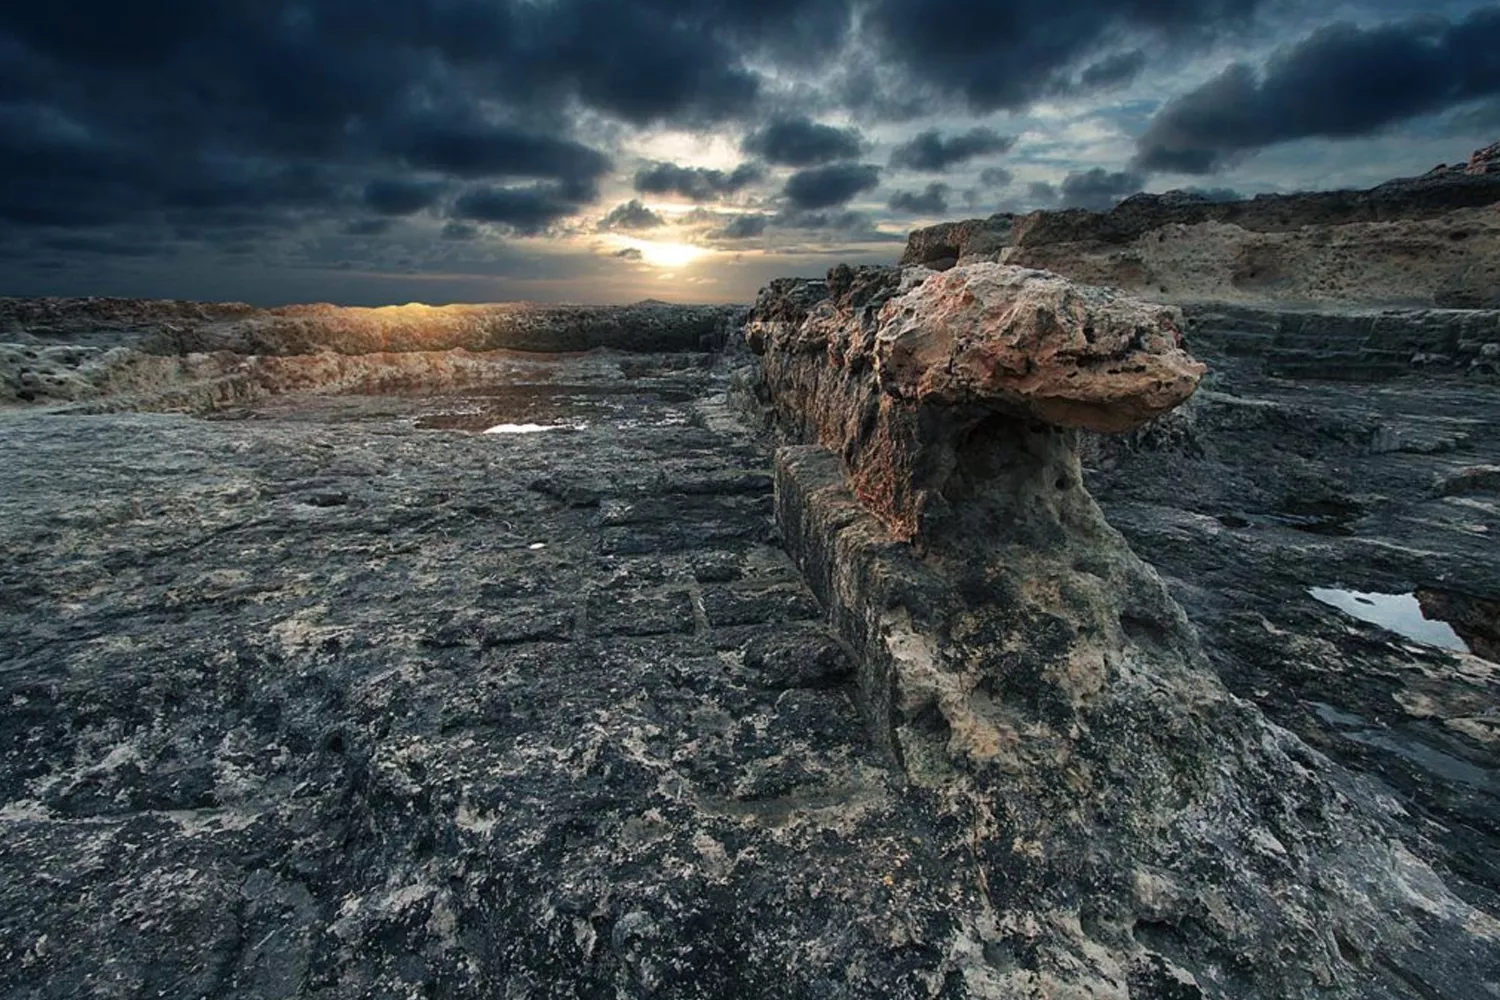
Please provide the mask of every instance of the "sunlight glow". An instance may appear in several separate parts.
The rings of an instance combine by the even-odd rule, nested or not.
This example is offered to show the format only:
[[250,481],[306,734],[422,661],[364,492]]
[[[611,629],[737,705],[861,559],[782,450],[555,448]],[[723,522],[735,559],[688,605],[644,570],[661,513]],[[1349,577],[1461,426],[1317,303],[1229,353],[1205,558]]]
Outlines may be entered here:
[[614,243],[618,248],[637,250],[640,254],[640,259],[646,263],[665,270],[676,270],[684,267],[711,253],[709,249],[688,243],[655,241],[626,236],[614,236]]

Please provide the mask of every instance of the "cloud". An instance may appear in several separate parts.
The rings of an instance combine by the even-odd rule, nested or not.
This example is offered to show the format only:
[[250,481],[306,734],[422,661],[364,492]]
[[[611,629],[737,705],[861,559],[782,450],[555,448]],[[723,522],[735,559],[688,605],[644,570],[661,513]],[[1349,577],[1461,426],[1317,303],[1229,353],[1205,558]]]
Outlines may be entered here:
[[367,219],[353,220],[345,224],[342,231],[347,235],[366,237],[382,235],[390,230],[393,222],[388,218]]
[[717,237],[727,239],[744,239],[758,237],[764,234],[771,220],[768,216],[761,214],[748,214],[737,216],[711,235]]
[[1031,200],[1044,205],[1056,204],[1061,198],[1056,186],[1048,182],[1030,182],[1027,189],[1028,196]]
[[760,92],[760,78],[743,66],[743,55],[725,42],[719,24],[754,34],[754,21],[734,3],[626,2],[619,0],[558,0],[546,5],[527,5],[518,44],[511,47],[507,69],[518,89],[549,85],[575,95],[586,104],[639,127],[661,122],[696,123],[722,121],[752,111]]
[[1015,144],[1017,137],[1002,135],[990,128],[978,127],[945,139],[937,129],[922,132],[893,150],[889,161],[891,167],[930,172],[942,172],[953,166],[983,155],[1008,152]]
[[456,218],[504,225],[523,235],[534,235],[543,231],[557,221],[574,213],[579,207],[577,203],[566,196],[566,192],[555,185],[538,184],[528,187],[476,187],[465,192],[454,203],[453,214]]
[[665,220],[658,214],[648,208],[638,200],[634,199],[614,207],[596,226],[599,231],[620,229],[633,230],[656,228],[666,225]]
[[441,236],[444,240],[459,241],[467,241],[475,239],[479,234],[478,226],[453,220],[446,223],[441,231]]
[[982,170],[979,176],[980,183],[988,187],[997,188],[1009,186],[1015,177],[1010,170],[999,167],[990,167]]
[[371,210],[384,215],[408,215],[433,205],[442,194],[443,186],[438,184],[424,183],[393,178],[371,180],[366,186],[363,193],[363,204]]
[[918,215],[938,215],[946,212],[948,208],[947,197],[951,189],[947,184],[932,183],[921,193],[898,191],[889,199],[889,207],[892,211]]
[[872,0],[864,16],[870,43],[887,65],[900,67],[910,79],[960,99],[975,111],[1020,110],[1037,99],[1071,86],[1071,70],[1113,38],[1147,36],[1171,42],[1233,32],[1247,24],[1262,0],[1070,0],[1066,2],[995,2],[977,5],[968,0]]
[[1131,171],[1111,172],[1096,167],[1086,171],[1069,173],[1061,183],[1061,197],[1064,207],[1098,210],[1108,210],[1123,197],[1141,191],[1145,180],[1142,175]]
[[412,166],[468,178],[499,177],[551,179],[587,184],[608,172],[613,166],[608,156],[577,142],[506,126],[497,126],[484,123],[424,120],[408,124],[387,140],[391,148]]
[[1321,28],[1294,45],[1276,52],[1259,74],[1249,65],[1235,64],[1193,91],[1173,99],[1158,113],[1138,141],[1137,167],[1146,170],[1201,174],[1213,173],[1266,146],[1307,137],[1344,138],[1371,134],[1396,122],[1500,93],[1500,7],[1481,8],[1457,23],[1432,15],[1365,28],[1343,23]]
[[1123,85],[1132,81],[1145,69],[1147,62],[1146,54],[1143,50],[1138,49],[1112,54],[1086,67],[1080,75],[1080,88],[1090,90],[1105,89]]
[[636,261],[642,260],[644,256],[643,251],[638,248],[632,247],[627,247],[614,252],[611,256],[622,259]]
[[793,173],[782,190],[794,210],[821,209],[843,204],[862,192],[875,188],[879,183],[880,171],[878,167],[868,164],[838,163]]
[[728,172],[707,168],[685,167],[666,162],[655,162],[639,169],[634,178],[634,187],[639,193],[660,195],[675,194],[696,202],[709,202],[737,193],[747,187],[764,179],[765,171],[758,163],[745,163]]
[[852,129],[842,129],[814,122],[806,118],[787,118],[777,120],[746,136],[742,143],[742,151],[775,164],[794,167],[806,167],[859,157],[865,147],[859,131]]

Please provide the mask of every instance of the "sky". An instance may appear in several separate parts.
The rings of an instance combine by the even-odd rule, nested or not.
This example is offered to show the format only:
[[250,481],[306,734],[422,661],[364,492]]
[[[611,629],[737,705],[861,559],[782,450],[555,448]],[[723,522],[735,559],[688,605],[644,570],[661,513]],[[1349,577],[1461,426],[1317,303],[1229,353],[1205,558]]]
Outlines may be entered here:
[[749,302],[770,277],[823,274],[833,263],[895,263],[909,229],[939,221],[1045,208],[1107,208],[1133,192],[1193,189],[1213,198],[1370,185],[1456,161],[1500,137],[1500,4],[1416,0],[674,0],[16,0],[0,6],[0,295],[98,295],[375,305],[418,301]]

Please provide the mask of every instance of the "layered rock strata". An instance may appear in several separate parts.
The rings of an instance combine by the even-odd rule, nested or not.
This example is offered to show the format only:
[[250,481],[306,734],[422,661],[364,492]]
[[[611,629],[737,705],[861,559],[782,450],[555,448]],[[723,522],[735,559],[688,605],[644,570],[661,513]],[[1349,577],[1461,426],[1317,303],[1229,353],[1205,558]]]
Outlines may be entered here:
[[786,544],[857,657],[858,702],[871,733],[912,784],[942,798],[965,828],[978,903],[960,905],[951,941],[966,996],[1461,997],[1500,977],[1500,924],[1453,895],[1435,873],[1391,838],[1388,805],[1218,684],[1189,624],[1154,572],[1131,552],[1083,487],[1077,428],[1124,430],[1185,400],[1202,371],[1178,346],[1177,313],[1014,268],[982,263],[946,272],[836,269],[826,282],[779,282],[762,295],[746,331],[761,360],[758,403],[787,446],[777,456],[777,520]]

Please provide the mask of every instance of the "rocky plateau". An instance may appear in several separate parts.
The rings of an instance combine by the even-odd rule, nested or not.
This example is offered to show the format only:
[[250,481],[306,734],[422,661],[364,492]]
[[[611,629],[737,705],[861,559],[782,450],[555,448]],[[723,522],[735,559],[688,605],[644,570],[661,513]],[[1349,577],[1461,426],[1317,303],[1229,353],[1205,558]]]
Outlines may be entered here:
[[[903,267],[834,268],[825,279],[775,281],[752,308],[491,306],[358,310],[105,300],[0,300],[0,996],[43,997],[871,999],[1500,998],[1500,300],[1495,299],[1500,183],[1494,149],[1456,167],[1367,191],[1213,204],[1168,195],[1131,199],[1112,212],[988,219],[913,233]],[[1248,262],[1274,262],[1281,278],[1236,279]]]

